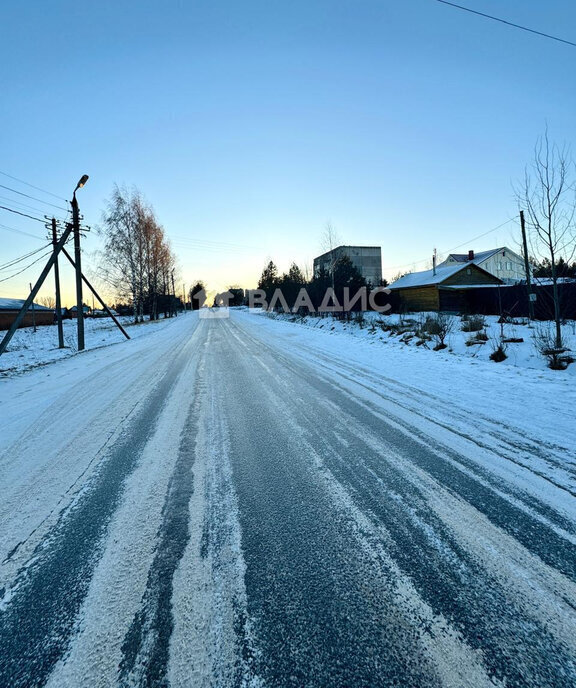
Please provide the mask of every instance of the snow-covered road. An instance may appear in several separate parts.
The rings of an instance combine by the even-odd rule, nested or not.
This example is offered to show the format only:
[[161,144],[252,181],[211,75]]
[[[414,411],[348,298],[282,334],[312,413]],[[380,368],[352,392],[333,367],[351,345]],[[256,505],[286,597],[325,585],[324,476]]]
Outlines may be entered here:
[[563,687],[576,684],[576,502],[573,386],[553,373],[506,369],[417,350],[397,351],[236,310],[230,319],[203,319],[189,313],[132,342],[91,351],[0,382],[0,686],[69,688],[125,686],[509,686]]

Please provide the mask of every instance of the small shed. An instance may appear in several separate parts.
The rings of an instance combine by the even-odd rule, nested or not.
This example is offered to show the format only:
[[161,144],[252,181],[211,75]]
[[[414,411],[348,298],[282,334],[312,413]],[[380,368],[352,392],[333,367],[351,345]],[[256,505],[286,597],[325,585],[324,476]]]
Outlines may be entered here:
[[[8,330],[11,326],[25,302],[26,301],[22,299],[0,298],[0,330]],[[31,327],[34,323],[38,326],[43,325],[51,325],[54,321],[54,310],[41,305],[33,303],[34,312],[32,312],[32,304],[26,313],[20,327]]]
[[414,311],[453,311],[464,312],[468,310],[466,294],[467,290],[484,286],[492,286],[503,284],[502,280],[472,262],[463,264],[440,266],[435,269],[407,274],[391,284],[389,288],[398,294],[401,305],[405,310]]
[[[77,310],[78,310],[76,305],[75,305],[68,309],[67,313],[69,318],[73,319],[77,319]],[[88,306],[83,304],[82,309],[84,317],[90,317],[91,313],[91,308]]]

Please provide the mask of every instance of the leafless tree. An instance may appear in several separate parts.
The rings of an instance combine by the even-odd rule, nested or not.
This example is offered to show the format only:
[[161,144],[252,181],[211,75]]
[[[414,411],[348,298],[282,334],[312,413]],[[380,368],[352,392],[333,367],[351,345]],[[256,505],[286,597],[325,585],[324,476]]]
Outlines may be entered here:
[[341,241],[341,237],[331,221],[327,221],[324,227],[323,232],[321,236],[321,247],[324,252],[331,251],[339,245]]
[[[321,245],[322,249],[325,253],[331,251],[340,245],[341,241],[341,237],[331,221],[327,221],[321,236]],[[337,260],[333,255],[328,268],[332,282],[332,288],[334,288],[334,274]]]
[[130,190],[116,185],[103,215],[103,224],[100,231],[104,236],[104,248],[101,255],[100,276],[113,290],[118,300],[129,300],[133,303],[135,323],[144,320],[144,310],[147,303],[151,319],[156,318],[158,313],[158,296],[164,296],[164,302],[170,301],[172,273],[175,266],[175,259],[165,235],[163,228],[159,225],[152,208],[145,203],[140,193],[135,189]]
[[536,144],[532,163],[526,168],[524,181],[515,191],[519,203],[526,208],[527,215],[526,222],[529,233],[532,252],[541,258],[546,258],[550,261],[553,290],[555,330],[555,347],[562,349],[561,315],[557,268],[557,262],[561,256],[568,262],[573,259],[576,251],[576,230],[575,226],[576,204],[576,181],[574,164],[566,147],[560,147],[550,143],[547,129]]
[[47,308],[54,310],[56,306],[56,302],[54,297],[52,296],[44,296],[38,299],[39,303]]

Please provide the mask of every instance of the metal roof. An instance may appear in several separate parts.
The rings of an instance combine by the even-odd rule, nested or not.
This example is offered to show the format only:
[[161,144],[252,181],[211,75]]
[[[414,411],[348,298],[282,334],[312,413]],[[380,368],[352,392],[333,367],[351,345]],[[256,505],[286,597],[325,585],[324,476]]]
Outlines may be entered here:
[[[437,267],[435,273],[433,269],[408,274],[397,280],[388,287],[391,289],[400,289],[435,285],[439,285],[450,277],[469,267],[472,262],[467,262],[454,265],[441,265]],[[494,276],[476,265],[473,265],[476,269],[493,277]]]
[[[501,247],[493,249],[487,251],[475,252],[473,260],[469,260],[468,253],[462,254],[450,253],[447,259],[451,258],[456,261],[463,263],[470,262],[477,264],[483,262],[494,255],[500,252],[505,251],[509,251],[513,253],[511,250],[506,247]],[[444,261],[441,265],[442,265],[446,262]]]
[[[0,298],[0,311],[19,311],[25,303],[25,299],[20,299]],[[49,311],[54,309],[51,309],[36,303],[33,304],[35,310]]]
[[464,269],[467,266],[464,264],[456,264],[458,265],[438,266],[434,275],[434,269],[411,273],[405,275],[391,284],[389,288],[394,289],[416,287],[439,284],[448,278]]

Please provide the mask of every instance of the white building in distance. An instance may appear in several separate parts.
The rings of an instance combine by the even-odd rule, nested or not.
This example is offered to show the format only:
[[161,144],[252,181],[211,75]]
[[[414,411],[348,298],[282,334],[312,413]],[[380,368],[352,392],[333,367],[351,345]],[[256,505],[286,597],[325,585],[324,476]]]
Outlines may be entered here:
[[524,259],[519,255],[507,247],[502,247],[491,250],[478,252],[471,250],[466,254],[450,254],[445,261],[438,266],[448,266],[470,262],[480,267],[508,284],[516,283],[526,279]]

